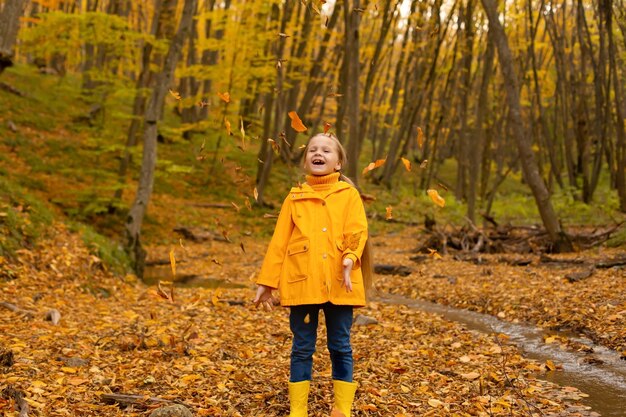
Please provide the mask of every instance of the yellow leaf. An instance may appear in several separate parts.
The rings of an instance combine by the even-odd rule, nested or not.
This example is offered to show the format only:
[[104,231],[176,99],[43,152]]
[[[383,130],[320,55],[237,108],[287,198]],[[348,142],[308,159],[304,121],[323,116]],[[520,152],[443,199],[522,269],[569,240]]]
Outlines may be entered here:
[[432,407],[439,407],[443,405],[443,402],[439,400],[432,398],[428,400],[428,404]]
[[291,120],[291,127],[298,132],[304,132],[308,129],[307,128],[294,110],[290,112],[288,112],[288,115]]
[[73,377],[75,378],[70,378],[66,381],[70,384],[76,386],[83,384],[90,381],[88,379],[77,377]]
[[335,408],[334,407],[331,413],[330,417],[346,417],[345,414]]
[[177,100],[181,100],[182,97],[181,97],[180,93],[177,92],[170,89],[169,88],[169,93]]
[[392,213],[392,206],[387,206],[386,209],[386,220],[391,220],[393,218]]
[[555,365],[551,360],[547,360],[545,363],[546,367],[550,370],[552,371],[556,370],[556,366]]
[[410,390],[407,386],[403,385],[400,386],[400,387],[403,393],[409,393],[410,391]]
[[421,149],[422,148],[424,141],[424,135],[422,130],[419,126],[417,129],[417,139],[418,145]]
[[229,119],[224,118],[224,121],[227,133],[230,137],[232,135],[231,128],[231,123],[227,120]]
[[171,266],[172,274],[175,278],[176,274],[176,262],[174,249],[172,248],[170,252],[169,253],[170,262]]
[[428,256],[437,259],[443,259],[443,257],[439,254],[437,250],[435,249],[428,248],[429,253]]
[[304,319],[304,323],[307,324],[311,323],[310,322],[310,314],[307,314]]
[[374,162],[369,163],[367,167],[366,166],[362,172],[363,175],[372,170],[381,166],[386,162],[386,157],[385,159],[381,159],[377,160]]
[[546,344],[550,344],[556,341],[557,340],[557,336],[550,336],[545,338],[544,341]]
[[202,378],[200,375],[196,374],[190,374],[181,378],[181,381],[186,383],[197,380]]
[[212,303],[215,307],[216,306],[219,304],[219,300],[222,294],[222,290],[220,289],[216,289],[213,294],[212,297]]
[[235,208],[237,212],[239,212],[241,208],[235,203],[233,202],[231,202],[231,205]]
[[270,144],[273,150],[277,155],[280,154],[280,145],[273,140],[274,139],[269,138],[268,141]]
[[255,187],[253,191],[254,198],[258,203],[258,196],[259,196],[257,188]]
[[407,159],[402,157],[401,160],[405,167],[407,171],[411,172],[411,162]]
[[246,149],[245,148],[245,135],[246,137],[244,126],[242,117],[240,117],[240,131],[242,135],[242,148]]
[[476,372],[471,372],[467,373],[464,373],[460,375],[465,379],[470,380],[474,380],[480,377],[480,373]]
[[428,191],[427,189],[427,193],[431,199],[434,203],[441,207],[445,207],[445,199],[441,197],[437,191],[438,190],[433,189],[429,189]]
[[67,367],[62,367],[61,370],[66,373],[70,373],[73,374],[77,373],[77,370],[75,368]]

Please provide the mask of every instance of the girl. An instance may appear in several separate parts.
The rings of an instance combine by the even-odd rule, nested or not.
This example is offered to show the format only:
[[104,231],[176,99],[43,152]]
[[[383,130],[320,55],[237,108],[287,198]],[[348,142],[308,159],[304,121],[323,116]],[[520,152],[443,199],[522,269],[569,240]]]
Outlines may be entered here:
[[306,417],[312,367],[312,357],[315,350],[319,311],[323,309],[327,329],[328,349],[331,357],[335,415],[349,416],[357,386],[353,379],[353,363],[350,335],[354,307],[364,306],[366,292],[371,280],[371,271],[366,243],[368,235],[366,216],[360,194],[349,180],[339,172],[346,163],[345,150],[334,135],[319,134],[310,138],[304,150],[303,165],[307,175],[305,184],[292,188],[284,202],[257,282],[258,286],[255,303],[271,307],[271,291],[279,288],[281,306],[290,306],[290,327],[293,334],[289,383],[290,417]]

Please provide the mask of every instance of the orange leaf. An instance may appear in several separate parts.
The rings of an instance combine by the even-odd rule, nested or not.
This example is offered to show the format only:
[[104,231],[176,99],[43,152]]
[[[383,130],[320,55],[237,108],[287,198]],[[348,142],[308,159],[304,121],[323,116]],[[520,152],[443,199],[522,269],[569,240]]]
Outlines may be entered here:
[[384,159],[380,159],[370,163],[362,172],[363,175],[372,170],[381,166],[386,162],[386,158]]
[[291,127],[298,132],[304,132],[308,129],[307,128],[303,123],[295,111],[292,111],[288,113],[288,115],[291,120]]
[[304,319],[304,323],[307,324],[311,323],[310,322],[310,316],[311,315],[307,314]]
[[330,123],[326,122],[324,122],[324,133],[326,134],[328,132],[332,125]]
[[391,220],[393,218],[392,215],[392,206],[387,206],[386,209],[386,220]]
[[430,253],[429,252],[428,256],[433,258],[436,259],[442,259],[444,258],[440,255],[436,249],[427,248]]
[[345,414],[335,408],[334,407],[330,416],[331,417],[346,417]]
[[417,129],[417,139],[418,145],[421,149],[424,143],[424,135],[422,130],[419,126]]
[[402,157],[401,160],[405,167],[407,171],[411,172],[411,162],[407,159]]
[[437,191],[438,190],[433,189],[429,189],[428,191],[427,189],[427,193],[431,199],[434,203],[441,207],[445,207],[445,199],[441,197]]
[[258,201],[258,196],[259,196],[257,188],[255,187],[253,191],[253,193],[255,201]]
[[230,94],[227,92],[221,93],[219,92],[217,93],[221,100],[222,100],[227,103],[231,102],[230,101]]

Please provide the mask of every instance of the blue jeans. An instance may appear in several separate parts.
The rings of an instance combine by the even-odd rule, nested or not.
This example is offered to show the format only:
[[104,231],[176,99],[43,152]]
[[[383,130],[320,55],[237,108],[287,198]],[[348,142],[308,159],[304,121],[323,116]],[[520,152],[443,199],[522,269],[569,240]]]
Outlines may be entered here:
[[[353,306],[335,305],[328,303],[321,304],[292,306],[290,310],[290,327],[293,334],[293,340],[291,356],[290,377],[290,382],[298,382],[311,379],[312,372],[313,356],[315,351],[319,312],[321,308],[324,312],[327,330],[328,347],[332,365],[332,379],[352,382],[353,376],[353,360],[350,339],[350,331],[353,319]],[[309,315],[309,323],[305,323],[305,318]]]

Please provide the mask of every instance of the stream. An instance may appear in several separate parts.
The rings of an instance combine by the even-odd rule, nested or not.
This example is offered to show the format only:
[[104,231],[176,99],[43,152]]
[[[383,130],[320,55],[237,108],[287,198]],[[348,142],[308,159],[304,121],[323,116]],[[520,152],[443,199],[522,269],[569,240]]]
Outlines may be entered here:
[[[445,319],[462,324],[467,329],[489,334],[496,333],[507,335],[510,342],[517,346],[527,357],[544,363],[548,359],[562,366],[562,370],[547,372],[536,377],[564,386],[576,387],[589,396],[580,401],[603,416],[626,417],[626,361],[622,360],[617,352],[598,345],[587,339],[567,333],[543,329],[528,324],[510,323],[488,315],[420,300],[412,299],[396,295],[386,295],[377,298],[376,301],[394,304],[400,304],[423,311],[440,315]],[[558,343],[547,344],[543,341],[546,336],[562,336],[585,345],[592,350],[592,354],[562,349]]]

